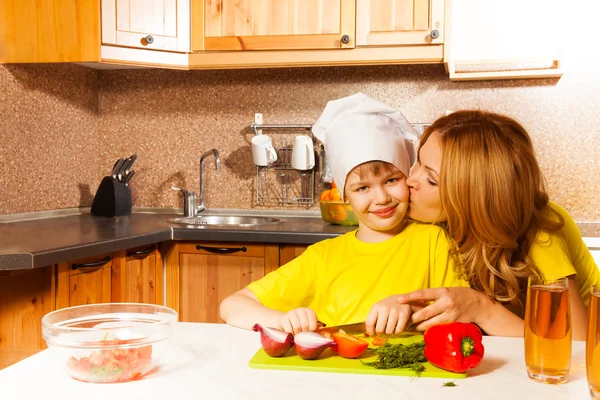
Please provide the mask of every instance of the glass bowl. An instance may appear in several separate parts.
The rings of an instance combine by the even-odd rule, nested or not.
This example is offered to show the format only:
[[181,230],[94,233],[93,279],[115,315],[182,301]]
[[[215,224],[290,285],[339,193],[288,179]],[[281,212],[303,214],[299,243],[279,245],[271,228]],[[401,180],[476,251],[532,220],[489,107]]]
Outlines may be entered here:
[[167,347],[178,317],[177,312],[167,307],[149,304],[135,303],[104,303],[78,306],[62,309],[48,313],[42,318],[42,334],[54,358],[75,379],[87,382],[103,383],[129,381],[141,378],[159,367],[161,357]]
[[351,206],[341,201],[330,201],[320,200],[320,207],[322,219],[329,223],[349,226],[358,225],[358,220],[355,215]]

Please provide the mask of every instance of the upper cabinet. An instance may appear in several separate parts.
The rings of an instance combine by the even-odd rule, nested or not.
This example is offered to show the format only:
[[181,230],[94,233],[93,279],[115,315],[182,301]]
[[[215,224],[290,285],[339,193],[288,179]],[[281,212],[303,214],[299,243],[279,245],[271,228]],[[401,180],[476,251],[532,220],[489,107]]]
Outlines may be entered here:
[[99,18],[100,6],[98,0],[59,0],[47,1],[25,0],[0,0],[0,63],[39,63],[62,62],[97,62],[100,58],[99,43]]
[[190,0],[102,0],[102,43],[111,45],[186,53],[190,51]]
[[564,10],[563,2],[556,0],[506,0],[500,1],[456,0],[452,2],[449,20],[444,58],[451,80],[507,79],[538,77],[560,77],[563,73],[560,67],[561,57],[566,27],[563,14]]
[[357,11],[356,16],[357,22],[356,45],[361,46],[380,45],[413,45],[440,44],[444,42],[444,0],[357,0]]
[[[296,49],[328,49],[351,48],[355,46],[355,16],[356,0],[196,0],[203,1],[203,25],[194,24],[195,35],[199,34],[204,37],[203,49],[200,41],[194,41],[194,50],[273,50]],[[193,14],[202,13],[201,9],[193,8]]]

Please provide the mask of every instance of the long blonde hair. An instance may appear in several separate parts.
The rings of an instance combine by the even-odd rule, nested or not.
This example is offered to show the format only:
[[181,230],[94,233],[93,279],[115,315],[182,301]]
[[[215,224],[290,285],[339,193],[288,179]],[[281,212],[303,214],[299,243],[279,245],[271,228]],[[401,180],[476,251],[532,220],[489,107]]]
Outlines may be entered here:
[[497,301],[515,306],[520,304],[518,297],[526,286],[527,277],[539,274],[527,254],[539,230],[556,231],[564,225],[562,217],[548,207],[548,197],[530,137],[518,122],[506,116],[482,111],[468,110],[453,113],[439,119],[425,131],[420,141],[421,147],[433,132],[439,135],[442,151],[442,160],[439,185],[441,204],[447,215],[446,227],[456,246],[450,253],[457,265],[462,265],[464,276],[474,289],[481,291]]

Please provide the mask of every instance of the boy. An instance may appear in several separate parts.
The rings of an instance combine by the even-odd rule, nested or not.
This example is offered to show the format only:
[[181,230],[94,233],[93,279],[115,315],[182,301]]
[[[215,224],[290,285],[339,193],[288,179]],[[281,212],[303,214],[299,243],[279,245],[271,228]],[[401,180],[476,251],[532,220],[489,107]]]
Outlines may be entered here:
[[310,246],[301,256],[223,300],[220,307],[221,316],[228,324],[248,329],[257,323],[294,333],[317,330],[317,320],[329,326],[366,321],[367,333],[400,333],[410,322],[411,306],[396,303],[397,295],[421,288],[451,286],[467,286],[458,280],[448,262],[448,242],[442,230],[435,225],[411,224],[404,219],[409,203],[409,193],[406,180],[415,157],[415,149],[405,132],[412,132],[412,128],[399,111],[359,93],[352,96],[329,102],[324,111],[313,127],[313,133],[325,146],[334,180],[338,185],[343,200],[352,206],[358,220],[358,229],[336,238],[325,240]]

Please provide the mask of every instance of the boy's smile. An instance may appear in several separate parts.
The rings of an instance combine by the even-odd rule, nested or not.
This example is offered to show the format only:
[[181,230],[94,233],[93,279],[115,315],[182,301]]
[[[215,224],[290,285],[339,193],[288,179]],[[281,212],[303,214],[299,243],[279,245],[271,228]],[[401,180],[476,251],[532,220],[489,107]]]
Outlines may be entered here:
[[370,242],[379,242],[394,236],[403,229],[405,224],[401,223],[404,219],[408,207],[409,197],[409,191],[406,181],[406,177],[394,166],[388,164],[390,168],[380,169],[379,174],[367,173],[360,173],[354,170],[348,174],[345,187],[346,199],[351,205],[359,221],[359,229],[357,236],[361,241]]

